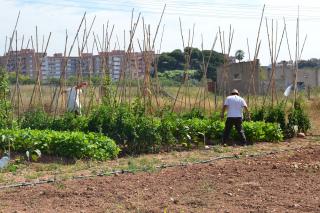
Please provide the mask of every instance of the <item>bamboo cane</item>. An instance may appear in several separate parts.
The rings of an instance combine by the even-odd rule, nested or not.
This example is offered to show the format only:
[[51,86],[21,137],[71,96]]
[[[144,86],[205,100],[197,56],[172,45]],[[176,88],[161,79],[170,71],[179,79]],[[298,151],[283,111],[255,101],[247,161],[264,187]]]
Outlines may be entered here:
[[[61,73],[60,80],[60,85],[59,90],[57,94],[57,99],[56,106],[54,112],[54,117],[56,117],[57,113],[58,106],[59,102],[59,98],[62,91],[64,91],[65,87],[65,80],[63,75],[65,75],[67,67],[68,59],[70,56],[77,38],[78,38],[79,33],[82,26],[85,18],[86,16],[86,12],[85,12],[82,18],[77,31],[70,48],[67,56],[66,54],[65,54],[63,64],[63,72]],[[66,47],[65,45],[65,49],[66,50]],[[68,37],[67,35],[66,37]],[[65,53],[67,52],[65,51]],[[63,104],[63,101],[62,102]]]
[[[251,67],[251,75],[248,88],[248,105],[250,101],[251,87],[251,85],[253,89],[254,101],[255,101],[254,104],[256,104],[256,100],[255,96],[256,96],[255,86],[254,77],[256,66],[256,60],[257,60],[260,48],[261,41],[259,41],[260,39],[260,35],[263,18],[264,17],[265,5],[264,5],[261,13],[259,25],[257,34],[256,39],[255,49],[254,54],[253,63],[250,63]],[[249,60],[251,59],[250,55],[250,51],[248,42],[248,38],[247,41],[247,43],[249,56]]]

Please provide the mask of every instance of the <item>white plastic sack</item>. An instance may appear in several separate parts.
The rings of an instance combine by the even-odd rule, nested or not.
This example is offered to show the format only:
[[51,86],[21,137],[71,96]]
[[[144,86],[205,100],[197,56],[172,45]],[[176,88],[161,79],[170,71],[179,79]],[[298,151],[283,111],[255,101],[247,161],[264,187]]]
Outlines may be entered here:
[[1,158],[0,161],[0,169],[3,169],[8,166],[10,159],[8,156],[5,156]]
[[284,93],[284,96],[287,97],[290,95],[293,85],[291,85],[293,84],[289,85],[286,89]]

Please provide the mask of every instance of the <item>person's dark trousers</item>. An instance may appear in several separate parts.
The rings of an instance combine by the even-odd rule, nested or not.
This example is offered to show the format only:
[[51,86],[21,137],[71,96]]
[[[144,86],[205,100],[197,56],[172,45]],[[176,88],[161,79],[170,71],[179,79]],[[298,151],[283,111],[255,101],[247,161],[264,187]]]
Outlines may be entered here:
[[225,126],[223,137],[223,143],[227,143],[233,126],[235,126],[236,129],[240,137],[240,141],[241,145],[243,145],[247,143],[246,139],[242,125],[242,118],[240,117],[228,117],[226,121]]

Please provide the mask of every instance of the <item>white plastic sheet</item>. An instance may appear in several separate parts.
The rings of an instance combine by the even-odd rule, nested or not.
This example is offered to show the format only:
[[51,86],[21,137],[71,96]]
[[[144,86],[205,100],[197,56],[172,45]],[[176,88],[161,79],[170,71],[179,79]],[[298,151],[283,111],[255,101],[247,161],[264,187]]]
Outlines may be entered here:
[[291,85],[293,84],[289,85],[286,89],[284,93],[284,96],[287,97],[290,95],[293,85]]
[[8,166],[10,159],[8,156],[5,156],[1,158],[0,161],[0,169],[3,169]]

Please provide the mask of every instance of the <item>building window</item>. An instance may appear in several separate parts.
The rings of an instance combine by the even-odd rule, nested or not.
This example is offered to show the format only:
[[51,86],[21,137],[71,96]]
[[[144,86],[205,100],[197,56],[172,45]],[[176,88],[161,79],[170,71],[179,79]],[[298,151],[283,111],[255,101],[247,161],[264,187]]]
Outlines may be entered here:
[[233,80],[241,80],[241,76],[240,73],[237,73],[233,74]]

